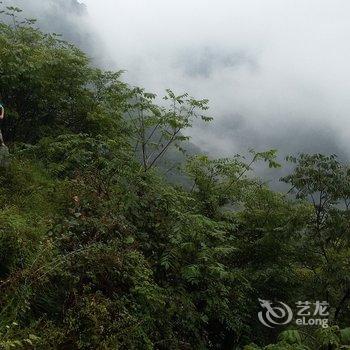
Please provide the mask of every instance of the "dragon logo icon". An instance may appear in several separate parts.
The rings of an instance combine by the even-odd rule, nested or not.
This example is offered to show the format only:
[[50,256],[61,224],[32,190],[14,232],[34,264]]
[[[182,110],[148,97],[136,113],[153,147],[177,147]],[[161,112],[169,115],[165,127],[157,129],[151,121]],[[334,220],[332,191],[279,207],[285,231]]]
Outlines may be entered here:
[[[279,325],[285,325],[291,322],[293,317],[293,313],[290,307],[286,304],[282,302],[272,303],[271,301],[259,299],[260,305],[265,310],[258,313],[258,317],[261,323],[267,327],[272,328]],[[274,306],[273,304],[278,304]]]

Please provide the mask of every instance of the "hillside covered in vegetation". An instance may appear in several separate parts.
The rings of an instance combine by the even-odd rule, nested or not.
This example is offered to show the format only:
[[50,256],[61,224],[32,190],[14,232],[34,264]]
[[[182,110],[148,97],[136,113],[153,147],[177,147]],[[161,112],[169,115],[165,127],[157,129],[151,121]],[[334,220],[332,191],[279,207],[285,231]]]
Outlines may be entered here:
[[[274,192],[254,174],[254,164],[264,162],[268,168],[280,167],[275,161],[276,151],[252,152],[250,160],[238,155],[223,159],[212,159],[206,155],[186,155],[188,128],[197,122],[209,123],[208,102],[166,90],[164,99],[123,83],[120,72],[105,72],[92,66],[85,54],[56,35],[42,34],[30,20],[21,21],[18,8],[5,9],[12,24],[0,23],[0,94],[6,113],[1,129],[10,152],[10,162],[0,167],[0,349],[344,349],[350,347],[350,272],[349,212],[350,198],[350,170],[334,156],[301,154],[287,159],[294,164],[294,171],[283,180],[291,190],[287,193]],[[259,299],[278,301],[293,305],[299,301],[326,301],[329,305],[329,327],[288,324],[271,328],[261,323],[258,317],[261,307]],[[169,182],[167,172],[180,165],[173,161],[175,152],[183,153],[181,171],[186,184]]]

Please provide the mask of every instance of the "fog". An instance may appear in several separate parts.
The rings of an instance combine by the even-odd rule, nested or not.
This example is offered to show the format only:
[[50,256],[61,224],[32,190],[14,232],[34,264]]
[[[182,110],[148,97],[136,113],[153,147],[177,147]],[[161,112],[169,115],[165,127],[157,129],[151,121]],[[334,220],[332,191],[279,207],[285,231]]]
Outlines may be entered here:
[[[350,152],[349,134],[350,90],[350,2],[343,0],[264,0],[186,0],[98,0],[84,0],[85,7],[72,0],[49,1],[25,0],[27,8],[36,8],[37,14],[42,14],[44,9],[63,26],[58,27],[68,36],[86,48],[95,61],[114,69],[125,69],[124,79],[133,85],[140,85],[160,96],[167,87],[179,93],[188,92],[197,98],[208,98],[211,103],[211,115],[216,119],[209,127],[196,126],[191,132],[195,143],[210,154],[225,156],[251,148],[259,150],[277,148],[283,156],[289,153],[310,152],[336,153],[349,158]],[[77,9],[75,13],[63,7],[64,2]]]
[[211,112],[215,118],[213,125],[194,132],[194,141],[209,152],[225,155],[251,147],[260,149],[277,148],[284,154],[297,151],[350,153],[349,135],[350,89],[350,5],[349,1],[301,0],[222,0],[216,1],[202,0],[178,1],[144,0],[85,0],[89,15],[96,31],[104,41],[117,66],[127,70],[125,77],[130,83],[141,85],[160,94],[165,88],[170,87],[179,92],[188,91],[195,96],[209,98],[211,102]]
[[[98,33],[91,24],[91,19],[89,16],[86,5],[76,0],[2,0],[4,6],[14,6],[19,7],[23,12],[18,16],[37,19],[36,25],[45,32],[55,33],[63,35],[64,39],[74,43],[77,45],[90,56],[94,64],[106,67],[111,66],[114,62],[109,62],[105,50],[102,38],[100,38]],[[2,17],[6,20],[6,16]]]

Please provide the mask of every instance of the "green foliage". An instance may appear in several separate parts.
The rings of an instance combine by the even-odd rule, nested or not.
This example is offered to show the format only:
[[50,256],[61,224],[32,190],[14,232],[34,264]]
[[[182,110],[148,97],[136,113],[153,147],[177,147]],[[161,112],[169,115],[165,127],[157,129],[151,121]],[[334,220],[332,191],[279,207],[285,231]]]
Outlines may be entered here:
[[194,121],[198,118],[208,123],[212,118],[203,114],[208,108],[208,100],[197,100],[185,94],[177,96],[168,88],[167,95],[162,99],[168,102],[168,106],[164,107],[155,104],[156,94],[148,93],[142,89],[136,88],[131,91],[127,108],[127,113],[132,127],[135,146],[135,151],[140,152],[143,169],[147,171],[157,164],[172,146],[183,152],[184,150],[180,145],[190,137],[183,135],[183,131],[192,126]]
[[67,132],[104,133],[113,134],[116,130],[116,126],[122,114],[120,107],[124,100],[126,85],[119,81],[120,72],[115,73],[103,72],[89,66],[87,56],[70,44],[63,41],[56,35],[44,34],[30,26],[17,22],[13,27],[0,23],[0,74],[2,78],[0,93],[6,108],[5,129],[5,141],[22,141],[28,143],[36,142],[43,136],[55,136]]
[[346,345],[350,345],[350,329],[349,327],[341,330],[340,331],[340,336],[342,344]]
[[12,322],[11,326],[6,326],[5,329],[6,329],[4,333],[0,333],[0,349],[6,350],[17,349],[31,349],[40,343],[40,338],[33,334],[30,334],[23,338],[17,338],[15,337],[16,331],[16,329],[18,325],[16,322]]
[[[250,160],[238,155],[223,159],[212,159],[204,155],[193,155],[184,162],[184,174],[192,182],[189,188],[169,183],[156,170],[174,149],[184,153],[189,128],[198,121],[208,122],[208,101],[196,99],[167,90],[163,101],[139,88],[131,88],[120,80],[121,72],[104,72],[91,66],[86,55],[56,35],[43,34],[32,26],[33,20],[22,20],[20,10],[13,7],[4,10],[10,18],[10,24],[0,23],[0,92],[5,103],[6,117],[3,130],[10,147],[11,163],[0,170],[0,349],[243,349],[341,349],[349,345],[349,309],[350,292],[349,277],[349,169],[334,156],[304,155],[290,158],[296,167],[284,180],[293,187],[287,195],[275,192],[254,176],[254,165],[261,161],[271,168],[278,167],[275,150],[260,152],[251,151]],[[269,332],[256,318],[259,308],[257,300],[262,297],[292,304],[297,300],[327,300],[331,305],[330,327],[325,329],[310,327]]]
[[301,345],[302,341],[302,339],[300,333],[296,330],[287,330],[285,331],[284,331],[279,335],[278,340],[292,345],[294,344]]
[[258,348],[255,344],[249,345],[244,348],[245,350],[264,349],[295,349],[301,350],[322,349],[333,350],[347,349],[349,348],[348,344],[349,328],[339,330],[338,326],[331,326],[333,327],[323,328],[318,330],[311,335],[303,332],[302,333],[296,330],[287,330],[281,333],[278,338],[278,343],[269,345],[263,348]]
[[[296,193],[297,198],[307,199],[311,202],[313,210],[306,228],[297,235],[298,242],[296,253],[303,269],[310,272],[309,281],[305,281],[306,290],[312,286],[317,289],[324,300],[328,300],[334,307],[334,320],[337,322],[341,316],[345,316],[348,312],[348,304],[350,296],[350,287],[348,275],[349,263],[349,229],[348,225],[349,215],[348,205],[349,199],[349,171],[347,166],[340,163],[335,156],[326,156],[318,154],[312,155],[302,155],[297,158],[290,158],[297,165],[292,173],[283,180],[289,182]],[[350,322],[349,317],[345,317],[346,322]]]

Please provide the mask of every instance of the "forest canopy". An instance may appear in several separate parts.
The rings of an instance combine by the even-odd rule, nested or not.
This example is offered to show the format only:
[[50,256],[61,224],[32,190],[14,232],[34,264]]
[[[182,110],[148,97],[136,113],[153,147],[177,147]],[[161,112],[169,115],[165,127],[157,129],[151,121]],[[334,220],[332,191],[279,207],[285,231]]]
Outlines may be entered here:
[[[0,168],[0,349],[335,349],[350,348],[350,244],[349,240],[350,170],[335,155],[303,154],[287,157],[293,166],[291,174],[281,179],[290,188],[287,193],[276,192],[254,173],[254,164],[261,163],[277,169],[276,150],[250,151],[250,158],[234,154],[229,158],[214,159],[204,154],[189,152],[189,129],[195,122],[209,123],[212,118],[208,113],[209,101],[166,90],[163,99],[138,87],[132,87],[122,81],[122,73],[105,71],[92,66],[85,54],[56,34],[46,34],[37,29],[33,20],[23,20],[20,8],[5,8],[3,14],[7,19],[0,23],[0,94],[6,115],[1,127],[10,155],[10,163]],[[300,301],[324,301],[329,305],[328,326],[287,324],[270,328],[261,323],[257,315],[262,311],[259,299],[294,305]],[[175,168],[178,175],[169,182],[168,173]]]

